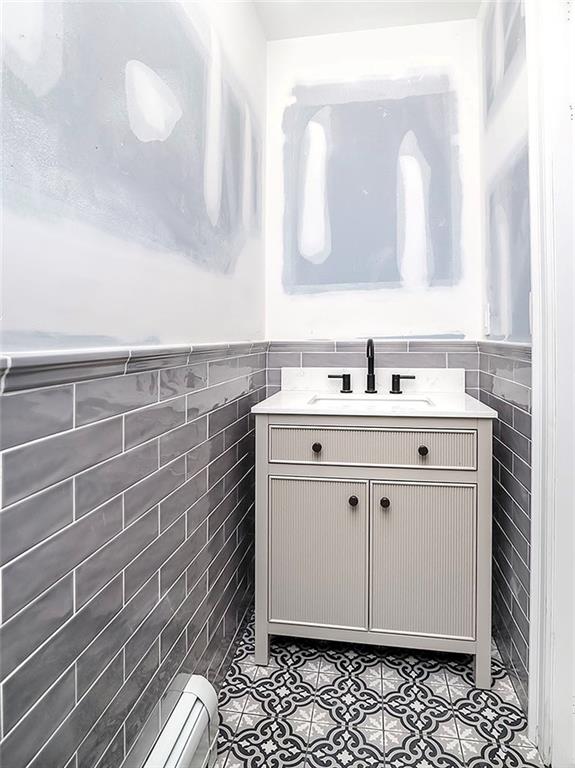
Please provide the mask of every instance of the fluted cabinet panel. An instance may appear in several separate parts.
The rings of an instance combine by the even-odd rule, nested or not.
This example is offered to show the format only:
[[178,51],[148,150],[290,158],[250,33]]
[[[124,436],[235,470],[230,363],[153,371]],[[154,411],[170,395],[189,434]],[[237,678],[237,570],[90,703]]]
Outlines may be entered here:
[[[269,530],[270,562],[269,585],[269,619],[275,621],[367,629],[367,564],[368,486],[366,482],[272,477],[270,481]],[[354,495],[358,501],[356,506],[350,505],[349,501]]]
[[[475,638],[476,491],[474,486],[373,482],[372,486],[371,583],[371,630],[471,639]],[[389,506],[383,507],[380,499],[389,499]]]
[[[477,465],[476,452],[477,436],[475,430],[461,431],[360,428],[298,427],[271,426],[269,436],[269,457],[272,462],[312,463],[317,464],[420,467],[425,468],[446,468],[475,470]],[[420,447],[428,450],[423,456],[419,451]],[[322,447],[316,452],[312,449],[314,445]]]

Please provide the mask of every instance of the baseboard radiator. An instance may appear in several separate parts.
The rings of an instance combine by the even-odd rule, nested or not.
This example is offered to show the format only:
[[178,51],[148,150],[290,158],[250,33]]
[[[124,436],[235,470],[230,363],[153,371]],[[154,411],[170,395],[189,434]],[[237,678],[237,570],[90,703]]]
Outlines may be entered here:
[[192,675],[183,689],[180,698],[167,720],[144,764],[143,768],[210,768],[215,765],[217,754],[216,742],[218,726],[217,694],[207,679],[197,675]]

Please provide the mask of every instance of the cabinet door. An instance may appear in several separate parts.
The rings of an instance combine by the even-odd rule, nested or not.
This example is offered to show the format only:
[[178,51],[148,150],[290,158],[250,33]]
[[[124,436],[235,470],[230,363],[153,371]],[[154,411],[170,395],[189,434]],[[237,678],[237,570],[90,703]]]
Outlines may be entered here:
[[416,483],[374,483],[371,495],[371,538],[370,627],[375,631],[471,639],[475,636],[476,488],[470,485],[447,485]]
[[271,477],[269,491],[269,620],[315,625],[367,629],[367,615],[368,483],[359,481]]

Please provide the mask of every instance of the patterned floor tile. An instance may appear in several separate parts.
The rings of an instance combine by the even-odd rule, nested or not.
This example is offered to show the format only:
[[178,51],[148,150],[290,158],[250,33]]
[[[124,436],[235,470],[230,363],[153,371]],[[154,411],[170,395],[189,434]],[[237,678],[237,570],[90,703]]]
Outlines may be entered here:
[[389,740],[386,732],[385,750],[385,768],[406,768],[410,766],[417,768],[463,768],[464,764],[462,757],[460,742],[456,739],[442,739],[426,735],[411,734],[403,738],[400,744],[396,746]]
[[[454,656],[445,658],[445,670],[448,685],[460,688],[465,688],[470,689],[475,687],[473,662],[469,657]],[[514,690],[510,679],[506,669],[500,659],[494,658],[492,661],[492,690],[498,692],[509,691],[514,694]]]
[[256,768],[284,766],[288,768],[298,768],[304,765],[310,724],[297,721],[291,721],[286,718],[268,717],[263,719],[243,714],[233,740],[229,747],[226,768]]
[[433,734],[442,726],[449,729],[449,733],[457,737],[454,709],[448,695],[444,696],[438,695],[424,683],[402,682],[396,689],[386,693],[383,699],[383,707],[385,723],[384,727],[396,730],[400,727],[408,732]]
[[381,681],[369,681],[369,684],[359,676],[347,675],[340,675],[328,679],[327,683],[318,688],[315,700],[314,719],[318,719],[327,714],[333,723],[358,727],[383,728],[382,712],[382,694]]
[[536,749],[532,745],[526,748],[508,744],[465,741],[461,741],[466,766],[470,768],[544,768]]
[[220,711],[233,712],[241,715],[248,700],[250,696],[243,690],[234,692],[235,695],[224,694],[220,693],[219,698],[219,707]]
[[367,667],[360,671],[348,673],[341,673],[335,664],[326,661],[322,661],[318,682],[318,688],[329,684],[332,679],[340,677],[352,677],[355,679],[359,679],[364,683],[366,687],[375,690],[380,696],[382,692],[382,664]]
[[518,705],[504,701],[501,697],[489,690],[470,689],[465,697],[456,701],[454,707],[457,722],[461,729],[468,728],[473,729],[478,737],[487,741],[510,743],[517,736],[525,733],[527,724],[525,715]]
[[279,668],[266,677],[257,679],[249,689],[249,695],[251,699],[259,703],[266,716],[275,716],[292,717],[298,710],[313,703],[315,696],[315,687],[306,680],[298,669],[283,669]]
[[241,713],[228,712],[224,710],[219,710],[219,716],[220,720],[218,732],[217,745],[219,753],[227,753],[233,740],[241,718]]
[[383,765],[384,755],[383,731],[338,725],[324,729],[312,723],[312,727],[306,761],[306,768],[378,768]]
[[498,655],[493,658],[493,689],[485,691],[474,688],[472,657],[435,653],[425,653],[274,637],[270,649],[269,666],[255,666],[253,624],[249,623],[220,690],[220,723],[218,768],[390,768],[543,768],[536,750],[526,737],[526,721],[509,677]]

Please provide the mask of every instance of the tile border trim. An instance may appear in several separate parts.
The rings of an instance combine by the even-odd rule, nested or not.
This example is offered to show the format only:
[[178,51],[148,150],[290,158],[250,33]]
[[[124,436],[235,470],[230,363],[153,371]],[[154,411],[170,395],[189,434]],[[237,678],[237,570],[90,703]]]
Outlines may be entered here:
[[171,345],[147,347],[103,348],[18,353],[0,357],[0,395],[20,391],[127,374],[137,372],[189,365],[197,361],[224,359],[231,356],[267,352],[268,341],[249,341],[214,344],[182,345],[175,346]]

